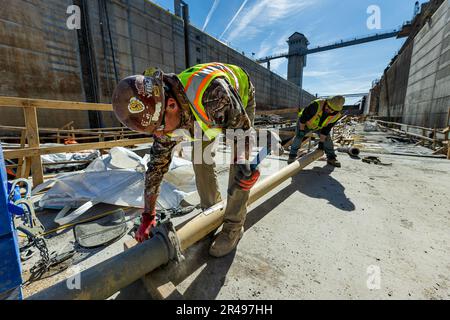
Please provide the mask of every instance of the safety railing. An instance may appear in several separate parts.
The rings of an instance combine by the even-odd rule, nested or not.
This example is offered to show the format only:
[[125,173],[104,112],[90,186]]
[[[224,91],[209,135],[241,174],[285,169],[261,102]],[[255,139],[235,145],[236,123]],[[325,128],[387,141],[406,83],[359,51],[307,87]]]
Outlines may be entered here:
[[[131,138],[134,136],[141,135],[130,131],[126,131],[122,128],[78,129],[79,130],[71,129],[39,128],[37,113],[39,109],[71,110],[84,111],[93,111],[112,112],[112,105],[80,102],[33,99],[0,96],[0,108],[22,108],[24,113],[25,127],[14,127],[2,126],[0,129],[6,130],[21,131],[20,148],[5,148],[4,153],[4,159],[18,159],[17,169],[18,177],[28,177],[31,170],[34,187],[44,182],[43,167],[41,156],[43,155],[68,152],[77,152],[85,150],[100,149],[107,149],[120,146],[129,146],[151,142],[151,138]],[[63,139],[70,136],[80,135],[77,140],[89,140],[95,138],[100,140],[96,142],[84,142],[75,144],[56,146],[41,146],[40,141],[40,132],[56,133],[56,139]],[[113,138],[113,141],[103,141],[107,138]]]

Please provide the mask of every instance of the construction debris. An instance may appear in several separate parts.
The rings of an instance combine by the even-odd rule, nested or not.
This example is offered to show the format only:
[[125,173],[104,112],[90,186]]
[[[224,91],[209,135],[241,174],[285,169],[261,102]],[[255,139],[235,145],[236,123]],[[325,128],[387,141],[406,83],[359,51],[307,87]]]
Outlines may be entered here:
[[[90,208],[99,203],[105,203],[119,206],[144,208],[142,193],[144,182],[144,174],[148,157],[142,158],[128,149],[118,147],[112,149],[109,155],[103,156],[95,161],[85,170],[76,174],[62,174],[49,180],[34,190],[34,194],[46,188],[51,187],[39,201],[39,207],[44,208],[61,210],[54,221],[61,225],[69,223],[83,214]],[[183,199],[195,191],[195,181],[193,175],[191,162],[175,157],[161,187],[161,196],[158,200],[158,209],[168,209],[178,207]],[[77,209],[69,214],[70,209]]]

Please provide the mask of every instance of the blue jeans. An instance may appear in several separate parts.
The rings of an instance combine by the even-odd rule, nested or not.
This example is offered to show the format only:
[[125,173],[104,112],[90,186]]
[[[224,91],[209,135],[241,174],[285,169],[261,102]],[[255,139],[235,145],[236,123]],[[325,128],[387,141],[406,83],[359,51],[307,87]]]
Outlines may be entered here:
[[[330,135],[329,134],[324,142],[324,151],[326,155],[328,160],[336,159],[337,158],[336,154],[334,150],[334,145],[332,140],[331,139]],[[300,139],[299,134],[299,122],[298,120],[296,127],[296,135],[292,144],[289,157],[296,157],[302,142]],[[310,132],[315,132],[312,130],[308,130],[310,129],[305,128],[305,136]]]

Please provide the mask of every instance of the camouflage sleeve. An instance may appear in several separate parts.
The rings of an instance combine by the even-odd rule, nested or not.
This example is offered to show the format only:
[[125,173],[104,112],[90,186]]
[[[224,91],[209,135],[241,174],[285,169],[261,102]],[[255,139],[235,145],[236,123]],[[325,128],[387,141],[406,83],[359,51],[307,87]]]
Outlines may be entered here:
[[150,160],[148,163],[148,168],[145,177],[145,202],[150,196],[159,194],[160,187],[165,173],[167,173],[172,159],[172,151],[178,142],[171,140],[168,136],[158,137],[154,137],[154,142],[150,150]]
[[251,121],[243,106],[240,98],[235,89],[223,78],[216,78],[209,86],[204,93],[202,101],[206,112],[209,118],[214,120],[217,125],[225,129],[241,129],[248,130],[251,126]]
[[[255,88],[249,80],[249,97],[247,107],[244,109],[241,99],[235,89],[223,78],[216,78],[210,85],[205,92],[202,101],[206,112],[209,118],[214,120],[217,125],[224,129],[242,129],[247,133],[252,129],[255,115]],[[235,156],[234,162],[244,159],[249,159],[254,141],[250,142],[250,140],[245,138],[247,134],[235,136],[233,132],[231,136],[226,136],[227,140],[234,139],[233,147],[235,148],[234,156]],[[235,149],[239,143],[235,143],[240,139],[245,139],[245,149],[239,151]],[[254,138],[254,134],[249,136]]]

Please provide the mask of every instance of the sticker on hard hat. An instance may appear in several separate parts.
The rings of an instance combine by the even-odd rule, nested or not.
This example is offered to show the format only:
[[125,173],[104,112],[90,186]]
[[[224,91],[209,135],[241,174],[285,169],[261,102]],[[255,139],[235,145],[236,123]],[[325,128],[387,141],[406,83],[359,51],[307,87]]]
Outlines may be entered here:
[[162,103],[161,102],[157,102],[159,103],[156,103],[155,108],[155,112],[152,117],[152,121],[158,121],[158,119],[159,119],[162,107]]
[[143,103],[139,100],[133,97],[130,100],[128,107],[128,109],[130,112],[131,113],[140,113],[144,111],[145,107]]
[[145,93],[144,85],[144,81],[145,77],[143,76],[137,76],[135,81],[135,85],[139,95],[144,95]]
[[151,118],[151,114],[148,114],[148,113],[144,115],[141,121],[141,126],[146,127],[148,126],[153,122],[149,119]]
[[159,87],[156,86],[152,89],[154,90],[153,93],[155,97],[160,97],[160,91]]
[[153,95],[153,84],[151,80],[150,79],[146,79],[145,77],[141,75],[142,76],[137,76],[135,81],[135,85],[139,95],[149,98]]

